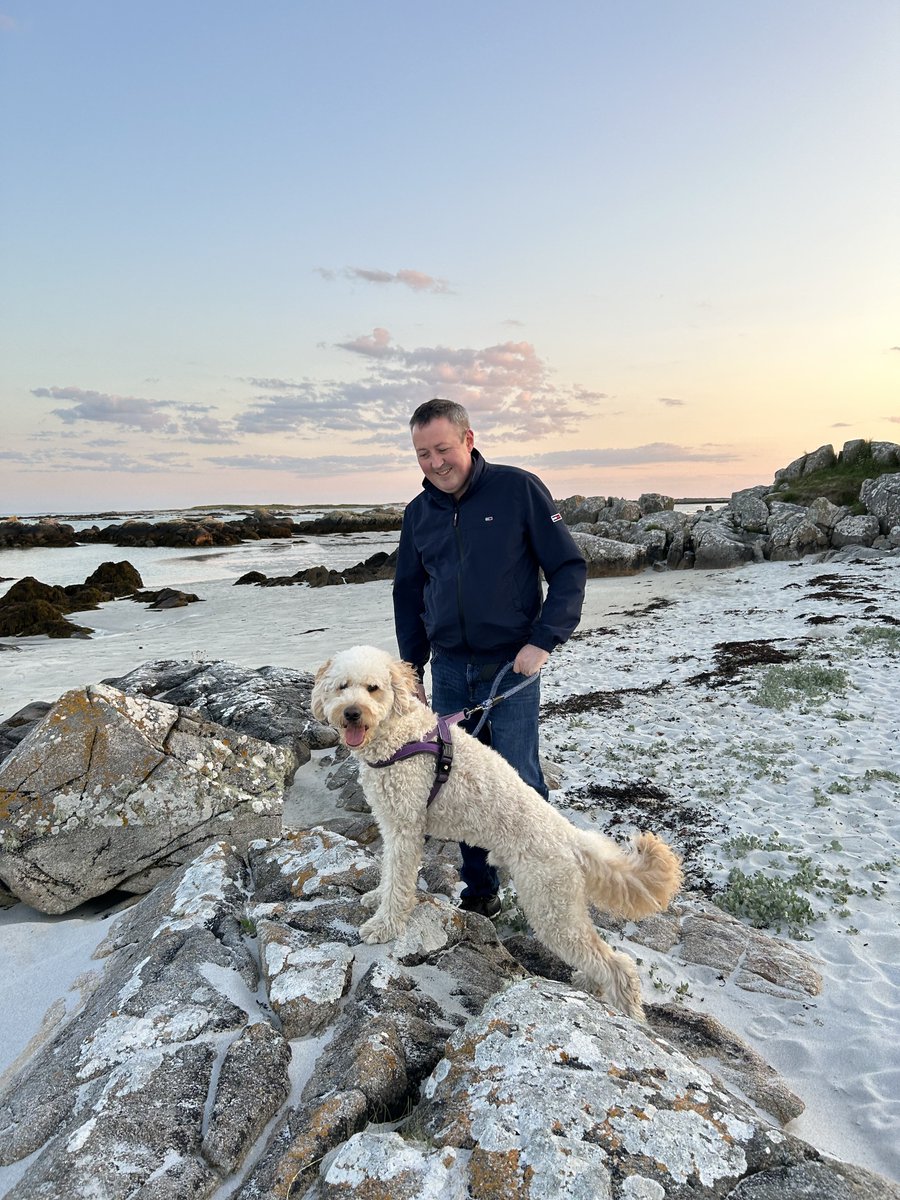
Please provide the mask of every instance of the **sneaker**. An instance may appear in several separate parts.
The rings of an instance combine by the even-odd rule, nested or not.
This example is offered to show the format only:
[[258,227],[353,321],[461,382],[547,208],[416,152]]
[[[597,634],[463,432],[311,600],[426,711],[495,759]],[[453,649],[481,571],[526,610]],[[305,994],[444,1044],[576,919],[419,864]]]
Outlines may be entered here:
[[460,899],[460,909],[467,912],[474,912],[489,918],[493,918],[501,912],[501,903],[497,894],[484,896],[464,897]]

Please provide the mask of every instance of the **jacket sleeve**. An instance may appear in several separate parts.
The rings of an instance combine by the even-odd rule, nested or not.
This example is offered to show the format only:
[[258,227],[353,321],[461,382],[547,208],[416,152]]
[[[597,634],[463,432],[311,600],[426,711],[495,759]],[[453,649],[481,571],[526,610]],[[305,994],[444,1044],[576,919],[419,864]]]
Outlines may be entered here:
[[404,513],[397,557],[397,563],[393,587],[393,601],[396,637],[401,658],[414,666],[421,680],[430,655],[430,646],[424,623],[424,593],[427,575],[416,547],[412,531],[413,516],[408,507]]
[[547,592],[540,615],[531,630],[530,643],[550,652],[569,638],[579,623],[583,606],[587,569],[585,560],[564,522],[558,514],[558,507],[545,486],[536,476],[529,476],[528,501],[526,507],[528,536],[547,583]]

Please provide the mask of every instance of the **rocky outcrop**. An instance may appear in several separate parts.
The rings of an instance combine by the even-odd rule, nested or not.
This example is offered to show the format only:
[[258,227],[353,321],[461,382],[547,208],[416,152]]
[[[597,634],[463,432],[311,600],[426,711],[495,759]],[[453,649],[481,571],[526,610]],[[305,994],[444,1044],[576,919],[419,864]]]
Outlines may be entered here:
[[568,983],[529,975],[503,945],[490,921],[456,909],[445,895],[422,892],[407,934],[390,946],[362,946],[357,929],[368,915],[359,898],[378,878],[372,851],[323,827],[252,842],[245,857],[216,842],[118,918],[100,951],[106,966],[84,1003],[20,1069],[0,1096],[0,1164],[33,1157],[5,1200],[60,1200],[103,1193],[105,1200],[206,1198],[218,1190],[238,1200],[458,1197],[486,1200],[607,1197],[611,1200],[794,1200],[799,1194],[857,1200],[896,1200],[899,1190],[879,1176],[825,1158],[731,1093],[718,1069],[727,1065],[756,1104],[789,1119],[803,1107],[765,1063],[716,1021],[678,1005],[648,1006],[648,1026],[636,1024]]
[[61,586],[44,584],[29,575],[15,582],[0,599],[0,636],[27,636],[44,635],[56,638],[78,636],[89,637],[92,631],[88,628],[66,620],[66,614],[97,609],[100,604],[124,596],[130,595],[143,586],[140,574],[129,562],[104,562],[81,584]]
[[873,480],[867,480],[862,486],[860,499],[870,513],[878,519],[880,532],[895,537],[900,526],[900,473],[884,474]]
[[244,849],[252,838],[279,830],[284,788],[296,765],[290,751],[229,731],[169,704],[131,696],[103,684],[66,693],[0,764],[0,880],[11,893],[42,912],[62,913],[115,888],[138,893],[147,891],[210,840],[224,835]]
[[24,522],[16,517],[8,517],[0,520],[0,549],[14,548],[21,549],[32,547],[72,547],[77,545],[77,538],[73,527],[50,518],[46,518],[33,522]]
[[[863,512],[820,496],[808,503],[788,502],[791,486],[837,465],[854,466],[870,461],[879,469],[900,462],[900,447],[893,444],[851,441],[837,455],[830,444],[799,458],[775,474],[775,483],[736,491],[724,506],[687,516],[672,511],[669,498],[642,496],[639,502],[577,496],[562,502],[560,509],[588,562],[590,574],[627,574],[646,565],[716,569],[740,566],[748,562],[794,560],[814,553],[825,559],[850,547],[896,554],[900,549],[900,474],[885,474],[862,483],[858,500]],[[639,515],[659,505],[661,511]]]
[[235,733],[290,749],[298,765],[308,761],[312,750],[334,747],[338,741],[335,729],[314,719],[310,710],[310,697],[314,680],[310,673],[279,667],[246,668],[223,660],[198,663],[192,660],[153,660],[123,676],[110,678],[104,682],[130,695],[141,696],[195,711],[204,719]]
[[266,587],[305,584],[312,587],[330,586],[393,579],[395,573],[397,554],[396,550],[389,553],[379,552],[365,560],[350,567],[339,570],[330,569],[320,565],[303,569],[290,576],[269,577],[258,571],[248,572],[235,581],[235,585],[253,584]]

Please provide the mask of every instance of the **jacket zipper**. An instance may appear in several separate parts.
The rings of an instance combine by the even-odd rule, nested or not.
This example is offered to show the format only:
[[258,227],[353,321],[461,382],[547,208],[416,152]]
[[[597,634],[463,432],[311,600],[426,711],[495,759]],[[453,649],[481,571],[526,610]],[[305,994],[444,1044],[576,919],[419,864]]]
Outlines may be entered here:
[[459,505],[454,502],[453,526],[458,556],[457,583],[457,603],[462,643],[468,654],[472,652],[468,642],[463,604],[462,575],[462,540],[459,528]]

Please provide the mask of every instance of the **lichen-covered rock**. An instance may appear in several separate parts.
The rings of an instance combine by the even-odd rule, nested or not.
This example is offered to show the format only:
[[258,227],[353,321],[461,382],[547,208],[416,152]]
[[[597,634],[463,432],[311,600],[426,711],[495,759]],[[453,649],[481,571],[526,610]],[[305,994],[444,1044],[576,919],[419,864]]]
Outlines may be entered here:
[[860,493],[860,499],[870,513],[878,518],[881,531],[886,534],[895,526],[900,525],[900,473],[882,475],[876,479],[863,481]]
[[270,1004],[280,1019],[285,1036],[291,1039],[320,1031],[337,1013],[342,999],[349,989],[354,959],[354,952],[344,942],[324,942],[279,923],[261,921],[258,926],[260,957]]
[[[654,1197],[660,1200],[718,1200],[738,1194],[733,1189],[742,1180],[765,1176],[773,1184],[782,1172],[802,1172],[814,1163],[821,1171],[822,1195],[865,1196],[852,1189],[857,1169],[821,1163],[813,1149],[763,1123],[747,1105],[728,1094],[703,1068],[630,1021],[613,1016],[597,1001],[562,984],[531,980],[510,987],[449,1041],[446,1055],[423,1086],[423,1103],[402,1131],[409,1140],[468,1154],[468,1194],[481,1200]],[[373,1148],[374,1158],[361,1157],[356,1142],[354,1168],[384,1179],[394,1165],[383,1144]],[[865,1174],[873,1197],[886,1198],[896,1193],[888,1182]],[[768,1194],[774,1200],[794,1200],[798,1193],[776,1188]]]
[[572,530],[572,535],[587,564],[588,577],[597,578],[635,574],[647,565],[646,553],[644,547]]
[[282,667],[268,666],[257,669],[242,667],[223,660],[200,663],[190,660],[156,660],[144,664],[127,675],[103,681],[129,694],[143,695],[171,704],[194,709],[207,719],[225,727],[274,744],[289,746],[300,764],[309,760],[310,750],[335,746],[338,739],[334,729],[316,720],[310,712],[310,698],[313,682],[312,674]]
[[831,534],[831,543],[833,547],[838,548],[848,545],[871,546],[880,533],[879,519],[872,514],[845,516],[835,524]]
[[103,684],[66,693],[0,765],[0,879],[12,893],[43,912],[61,913],[114,888],[145,892],[178,865],[190,860],[200,847],[224,835],[244,849],[253,838],[280,830],[283,791],[296,766],[290,752],[187,716],[171,705],[127,695]]
[[769,491],[768,487],[755,487],[738,491],[733,493],[729,502],[729,506],[736,524],[741,528],[750,532],[766,532],[769,513],[765,498]]
[[715,569],[729,568],[741,565],[754,559],[753,549],[736,533],[717,520],[698,521],[693,528],[694,566],[698,568]]

